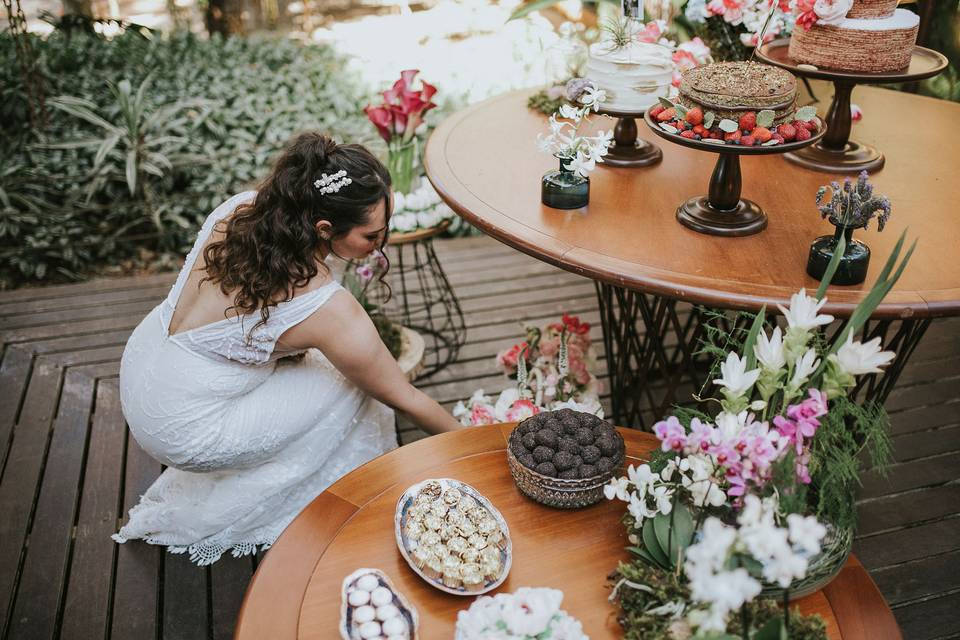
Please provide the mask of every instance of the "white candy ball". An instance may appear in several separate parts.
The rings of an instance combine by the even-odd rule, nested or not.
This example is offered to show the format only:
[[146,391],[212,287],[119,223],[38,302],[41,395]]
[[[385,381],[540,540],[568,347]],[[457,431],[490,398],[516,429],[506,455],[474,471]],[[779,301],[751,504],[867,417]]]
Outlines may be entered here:
[[374,638],[380,635],[381,630],[381,626],[378,622],[370,621],[361,625],[359,631],[362,638],[367,639]]
[[358,607],[362,605],[366,605],[370,599],[370,592],[362,589],[355,589],[350,592],[348,596],[348,603],[352,606]]
[[371,592],[379,587],[379,581],[375,575],[371,574],[368,574],[361,577],[356,583],[357,588],[366,591]]
[[406,623],[399,617],[393,617],[383,622],[382,627],[383,632],[389,636],[400,635],[404,635],[407,628]]
[[399,610],[394,604],[386,604],[377,608],[376,615],[377,613],[377,619],[383,621],[399,616]]
[[381,586],[372,591],[371,598],[371,603],[377,607],[393,602],[393,593],[387,588]]
[[374,620],[376,616],[376,611],[374,607],[370,606],[361,606],[354,611],[353,618],[357,623],[361,624],[369,622]]

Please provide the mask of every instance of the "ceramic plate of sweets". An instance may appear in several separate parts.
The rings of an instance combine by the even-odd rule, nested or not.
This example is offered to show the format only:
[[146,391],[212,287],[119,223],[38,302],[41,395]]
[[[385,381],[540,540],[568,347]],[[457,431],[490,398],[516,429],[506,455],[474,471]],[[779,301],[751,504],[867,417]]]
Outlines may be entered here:
[[433,586],[448,593],[467,596],[482,594],[497,587],[507,578],[512,562],[512,548],[508,526],[500,512],[471,485],[449,478],[426,480],[408,488],[398,501],[395,514],[395,535],[400,552],[416,573]]
[[386,574],[377,569],[363,568],[355,571],[343,580],[341,594],[341,610],[340,633],[342,640],[417,640],[418,615],[416,609],[396,590]]

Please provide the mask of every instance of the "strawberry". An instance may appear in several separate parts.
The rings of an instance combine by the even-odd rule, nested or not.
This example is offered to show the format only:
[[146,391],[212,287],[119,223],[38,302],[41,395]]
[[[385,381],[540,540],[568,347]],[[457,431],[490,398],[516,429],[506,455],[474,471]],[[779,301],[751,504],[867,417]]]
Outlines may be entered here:
[[657,104],[649,110],[649,114],[654,120],[659,114],[665,110],[665,107],[661,104]]
[[794,140],[797,134],[797,129],[793,125],[789,124],[781,124],[777,129],[777,133],[779,133],[785,141],[789,142]]
[[702,124],[704,117],[703,110],[699,107],[695,107],[687,111],[684,119],[692,125],[698,125]]
[[796,131],[796,141],[804,141],[810,139],[812,136],[810,130],[803,128],[798,128]]
[[722,139],[722,131],[718,129],[711,131],[709,137],[712,139]]
[[813,121],[806,121],[796,120],[791,123],[797,130],[802,128],[812,132],[816,128]]
[[676,118],[676,112],[674,108],[669,108],[660,112],[656,117],[657,121],[662,122],[667,122]]
[[740,144],[744,146],[754,146],[756,143],[756,138],[752,135],[745,135],[740,138]]
[[680,132],[680,136],[689,139],[695,139],[696,135],[692,130],[684,130]]
[[774,140],[780,144],[784,144],[784,140],[783,136],[778,133],[774,133],[771,138],[771,140]]
[[739,129],[746,132],[752,131],[756,126],[756,112],[750,111],[739,117]]
[[740,130],[737,130],[731,133],[727,133],[722,137],[726,141],[732,141],[737,142],[741,140],[742,134]]
[[708,133],[707,129],[701,124],[697,124],[692,129],[694,133],[698,135],[703,136],[707,135]]
[[771,139],[773,134],[770,130],[764,127],[760,127],[758,126],[751,132],[751,136],[755,138],[759,143],[764,143]]

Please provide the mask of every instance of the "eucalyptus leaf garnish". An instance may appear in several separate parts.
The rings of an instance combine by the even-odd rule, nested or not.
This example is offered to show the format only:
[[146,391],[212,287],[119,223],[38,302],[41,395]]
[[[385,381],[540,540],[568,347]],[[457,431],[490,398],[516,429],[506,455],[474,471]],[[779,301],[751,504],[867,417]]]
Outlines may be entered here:
[[661,97],[657,99],[659,102],[665,109],[674,108],[675,106],[669,99],[662,97]]
[[705,113],[703,125],[706,129],[710,129],[713,125],[716,115],[713,111],[709,111]]
[[762,143],[762,146],[773,146],[779,144],[779,140],[771,139],[766,142]]
[[727,133],[733,133],[739,129],[739,124],[734,120],[724,118],[726,119],[721,119],[718,125],[721,130]]
[[775,112],[771,110],[762,110],[757,113],[756,120],[757,125],[763,127],[767,128],[771,127],[774,121],[775,116]]
[[666,131],[670,133],[674,134],[678,133],[678,129],[672,126],[665,123],[658,123],[661,128]]
[[700,141],[712,144],[716,144],[725,145],[727,141],[718,139],[710,138],[704,138]]
[[804,121],[804,122],[812,120],[817,115],[815,107],[811,106],[804,106],[797,110],[795,117],[796,120]]

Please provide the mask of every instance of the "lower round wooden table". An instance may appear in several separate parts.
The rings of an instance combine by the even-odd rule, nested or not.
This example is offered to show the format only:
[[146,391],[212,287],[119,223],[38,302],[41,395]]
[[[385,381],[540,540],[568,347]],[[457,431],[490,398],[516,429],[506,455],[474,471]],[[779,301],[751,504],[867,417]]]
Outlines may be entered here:
[[[467,609],[473,598],[449,595],[425,584],[401,558],[393,536],[393,515],[397,499],[409,485],[429,477],[452,477],[471,484],[491,500],[507,520],[512,535],[514,559],[509,577],[496,592],[509,592],[523,586],[547,586],[564,590],[563,608],[582,622],[586,633],[594,640],[622,638],[614,606],[607,601],[609,590],[605,578],[620,560],[628,560],[626,535],[621,520],[625,504],[605,501],[587,509],[564,511],[541,506],[520,494],[512,480],[506,462],[506,441],[513,423],[474,428],[427,438],[388,453],[350,473],[314,500],[292,523],[262,561],[246,593],[235,632],[236,640],[338,639],[341,579],[359,567],[381,568],[419,611],[421,640],[451,640],[458,610]],[[822,615],[832,640],[893,640],[901,637],[893,616],[869,575],[853,556],[837,578],[823,590],[796,602],[803,613]],[[658,442],[650,434],[623,429],[629,464],[641,461]]]
[[[580,210],[564,211],[548,208],[540,202],[540,176],[553,167],[554,159],[536,148],[537,133],[548,132],[547,118],[526,108],[528,91],[503,94],[452,115],[433,132],[423,156],[429,180],[454,211],[489,235],[523,252],[596,281],[615,423],[633,427],[649,427],[676,403],[690,400],[691,385],[704,381],[706,358],[696,352],[711,315],[678,302],[692,303],[715,309],[776,312],[801,286],[812,292],[820,285],[805,270],[809,246],[816,237],[833,233],[833,227],[819,215],[814,202],[817,189],[832,177],[797,166],[776,155],[742,158],[742,196],[758,203],[768,215],[767,229],[747,237],[718,237],[697,233],[676,222],[677,207],[702,192],[716,160],[714,154],[662,143],[663,161],[655,165],[637,168],[599,167],[591,174],[590,203]],[[870,245],[873,255],[865,284],[830,288],[827,312],[844,319],[865,296],[904,228],[919,245],[908,268],[864,330],[867,339],[877,336],[898,355],[884,375],[861,377],[863,397],[883,402],[933,317],[960,314],[960,262],[954,258],[960,242],[960,218],[955,213],[956,171],[960,158],[955,145],[943,142],[942,133],[960,121],[960,104],[878,88],[861,87],[857,98],[866,116],[855,128],[858,140],[887,149],[885,168],[871,177],[877,192],[890,197],[894,211],[885,232],[859,231],[855,236]],[[593,128],[610,128],[610,120],[594,116]],[[650,141],[653,134],[643,126],[638,134]],[[911,127],[906,120],[925,124]]]

